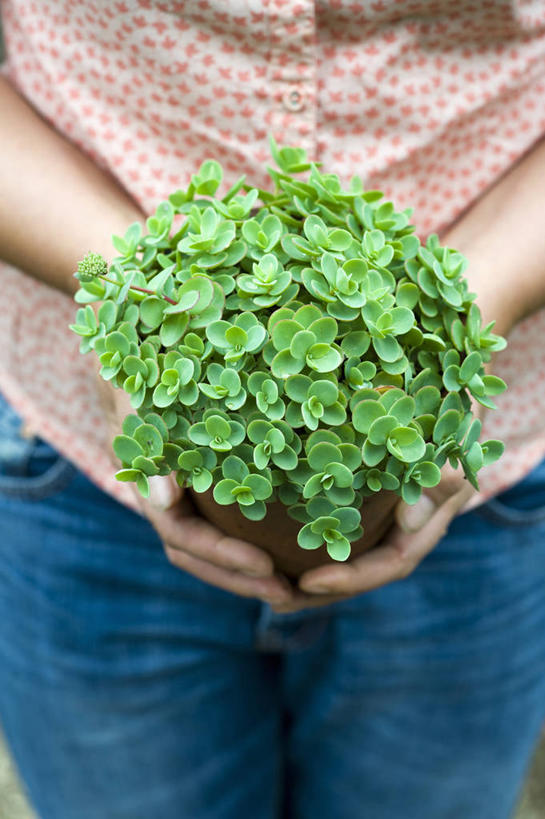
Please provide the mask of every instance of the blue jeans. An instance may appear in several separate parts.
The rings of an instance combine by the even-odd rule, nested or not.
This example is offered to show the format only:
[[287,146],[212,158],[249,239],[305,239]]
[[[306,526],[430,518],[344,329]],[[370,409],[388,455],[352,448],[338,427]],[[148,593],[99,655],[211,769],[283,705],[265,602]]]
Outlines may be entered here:
[[106,495],[42,441],[20,439],[18,418],[2,401],[0,417],[0,716],[11,750],[35,808],[42,819],[258,819],[506,819],[511,815],[545,716],[545,463],[520,484],[477,511],[458,517],[441,543],[406,580],[325,608],[276,616],[267,605],[216,589],[169,565],[150,525]]

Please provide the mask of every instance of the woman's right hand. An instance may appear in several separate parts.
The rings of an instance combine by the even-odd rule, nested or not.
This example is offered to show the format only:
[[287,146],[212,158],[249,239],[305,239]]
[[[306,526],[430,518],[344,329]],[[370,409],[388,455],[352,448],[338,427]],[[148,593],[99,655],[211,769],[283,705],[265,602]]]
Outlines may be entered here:
[[[134,486],[134,492],[141,512],[151,523],[161,539],[167,558],[175,567],[184,570],[206,582],[238,595],[260,599],[272,604],[280,605],[289,604],[294,594],[292,587],[283,576],[275,575],[271,558],[266,552],[247,542],[227,536],[197,513],[187,493],[181,489],[172,475],[150,478],[150,499],[143,499]],[[97,373],[97,388],[107,424],[109,442],[121,431],[122,422],[126,415],[134,412],[127,394],[102,379]],[[110,447],[109,454],[112,461],[112,468],[119,469],[119,463]]]

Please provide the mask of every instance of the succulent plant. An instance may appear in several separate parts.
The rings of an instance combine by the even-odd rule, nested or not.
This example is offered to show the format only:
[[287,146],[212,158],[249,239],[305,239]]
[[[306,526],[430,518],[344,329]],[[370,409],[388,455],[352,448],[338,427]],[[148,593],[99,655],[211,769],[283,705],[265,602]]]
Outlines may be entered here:
[[[463,276],[467,260],[454,249],[442,247],[434,234],[422,245],[409,221],[411,210],[398,211],[377,191],[366,191],[356,176],[345,190],[336,175],[322,173],[301,148],[280,147],[270,140],[277,168],[268,168],[274,191],[251,188],[242,176],[220,199],[215,197],[223,176],[219,163],[207,159],[186,189],[173,193],[147,221],[147,235],[136,223],[112,242],[119,255],[110,266],[97,254],[88,254],[77,267],[79,309],[72,330],[81,336],[81,352],[95,351],[101,361],[101,376],[129,394],[135,413],[127,417],[113,447],[122,464],[117,479],[135,482],[142,495],[149,493],[149,476],[176,473],[178,482],[196,492],[212,491],[217,504],[236,504],[249,520],[264,519],[267,503],[279,500],[302,526],[297,541],[304,550],[324,545],[333,560],[347,560],[352,542],[362,536],[360,509],[366,497],[384,490],[396,492],[409,504],[417,501],[423,488],[437,486],[443,464],[461,465],[468,480],[477,488],[477,471],[502,455],[500,441],[479,442],[481,423],[471,415],[471,399],[494,409],[493,397],[506,387],[501,379],[484,371],[492,353],[503,348],[506,341],[492,332],[494,322],[482,327],[480,312]],[[95,314],[91,302],[103,302]]]

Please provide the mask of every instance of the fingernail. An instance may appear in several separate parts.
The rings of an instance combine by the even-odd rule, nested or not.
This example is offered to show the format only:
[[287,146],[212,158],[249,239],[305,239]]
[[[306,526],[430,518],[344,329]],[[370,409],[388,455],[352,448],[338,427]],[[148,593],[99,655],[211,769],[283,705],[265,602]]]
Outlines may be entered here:
[[149,500],[152,505],[159,509],[166,510],[173,506],[179,496],[178,492],[168,477],[164,476],[151,476],[149,480],[150,491]]
[[398,512],[398,522],[402,529],[407,532],[414,532],[422,528],[431,518],[436,510],[436,506],[432,499],[426,495],[422,495],[416,504],[412,505],[406,505]]
[[311,594],[315,593],[317,594],[330,593],[332,588],[325,585],[319,584],[306,584],[303,586],[301,586],[302,591]]
[[266,568],[252,568],[235,566],[233,568],[239,571],[246,576],[254,578],[260,578],[267,577],[271,575],[271,571],[268,567]]

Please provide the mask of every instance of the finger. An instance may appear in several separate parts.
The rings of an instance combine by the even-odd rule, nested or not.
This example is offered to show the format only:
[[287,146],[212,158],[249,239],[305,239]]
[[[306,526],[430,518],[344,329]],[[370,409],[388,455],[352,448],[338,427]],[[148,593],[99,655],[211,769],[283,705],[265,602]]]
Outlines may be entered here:
[[167,544],[164,549],[168,559],[174,566],[187,572],[212,585],[240,596],[261,599],[266,602],[279,604],[287,603],[292,599],[293,591],[285,578],[277,576],[258,578],[248,577],[237,571],[233,571],[211,563],[182,550],[173,548]]
[[173,549],[177,548],[203,561],[207,561],[223,569],[240,571],[254,577],[270,577],[275,573],[272,558],[262,550],[245,541],[227,536],[203,518],[196,515],[193,506],[185,494],[177,505],[167,510],[158,510],[146,503],[146,515],[164,542]]
[[398,526],[394,526],[383,543],[378,547],[346,564],[329,565],[310,570],[302,575],[298,586],[304,591],[310,593],[341,594],[349,596],[365,592],[404,578],[408,576],[446,533],[448,526],[458,510],[465,502],[467,497],[467,491],[465,487],[440,506],[428,522],[417,532],[410,534],[405,532]]
[[464,505],[475,492],[474,488],[469,483],[460,469],[454,469],[448,464],[442,469],[441,480],[437,486],[425,489],[417,503],[410,505],[400,500],[395,509],[395,516],[398,524],[405,532],[414,532],[422,528],[431,518],[438,508],[454,496],[459,496],[460,502],[457,509]]
[[271,606],[276,613],[293,613],[307,609],[317,608],[332,604],[346,599],[346,595],[326,595],[308,594],[295,590],[293,594],[292,598],[289,602],[282,604],[272,604]]

